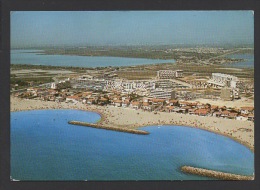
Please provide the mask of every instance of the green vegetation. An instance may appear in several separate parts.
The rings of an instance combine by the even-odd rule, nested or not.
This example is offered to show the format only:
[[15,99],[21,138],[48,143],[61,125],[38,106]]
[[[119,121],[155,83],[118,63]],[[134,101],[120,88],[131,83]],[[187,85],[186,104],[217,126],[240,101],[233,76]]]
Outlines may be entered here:
[[53,79],[50,77],[38,77],[22,78],[17,78],[11,77],[10,82],[11,87],[15,87],[16,89],[20,89],[25,88],[31,86],[39,85],[41,84],[53,82]]
[[[85,69],[92,70],[98,70],[95,68],[91,68],[79,67],[63,66],[55,66],[39,65],[22,64],[11,64],[11,69],[13,70],[30,69],[34,69],[51,70],[66,70],[70,71],[81,72],[83,73],[87,70]],[[43,73],[41,72],[40,72],[41,74]]]
[[[101,56],[124,57],[136,58],[159,59],[166,59],[164,60],[173,59],[177,60],[187,56],[189,60],[193,61],[202,60],[206,60],[218,56],[222,55],[221,51],[215,48],[215,52],[209,52],[205,46],[203,50],[197,51],[190,47],[166,46],[167,45],[163,46],[88,46],[80,48],[76,47],[68,47],[60,48],[62,47],[50,48],[45,48],[42,54],[55,55],[68,55],[91,56]],[[235,47],[237,48],[231,47],[225,50],[239,50],[235,53],[254,53],[254,48],[243,48]]]
[[45,54],[52,55],[69,55],[90,56],[102,56],[123,57],[139,58],[156,59],[178,59],[182,56],[193,57],[199,59],[207,59],[217,55],[218,54],[206,53],[189,52],[179,51],[167,51],[167,49],[156,49],[149,47],[138,48],[136,47],[87,47],[85,48],[74,48],[52,49],[48,49],[44,51]]
[[142,80],[151,79],[151,78],[156,76],[156,72],[154,71],[146,71],[144,72],[140,71],[132,72],[120,71],[118,72],[117,73],[119,78],[126,78],[130,80]]
[[150,78],[156,77],[156,71],[158,70],[162,70],[166,69],[175,70],[179,69],[183,70],[185,76],[192,76],[194,73],[197,76],[205,77],[209,77],[215,72],[234,75],[241,78],[254,78],[254,69],[226,69],[225,67],[209,65],[199,65],[185,64],[187,65],[179,64],[158,64],[156,65],[151,65],[147,68],[143,66],[136,66],[135,68],[125,67],[124,68],[126,69],[122,69],[116,72],[117,73],[119,77],[125,78],[131,80],[152,79]]
[[[91,75],[92,73],[96,76],[102,77],[104,73],[113,71],[112,72],[118,75],[119,78],[123,78],[131,80],[148,80],[156,77],[156,71],[161,70],[175,70],[179,69],[184,71],[185,80],[189,81],[195,78],[192,76],[201,77],[203,80],[209,78],[215,72],[233,75],[243,79],[250,80],[254,79],[254,68],[243,68],[239,69],[221,65],[232,58],[223,58],[222,54],[227,54],[232,52],[241,53],[253,53],[254,49],[247,48],[241,49],[234,48],[228,49],[196,48],[185,48],[170,46],[108,46],[104,47],[100,46],[90,46],[82,48],[74,48],[70,47],[62,48],[61,47],[55,48],[44,48],[44,54],[78,55],[83,56],[104,56],[129,57],[155,59],[175,59],[177,63],[171,64],[167,63],[163,64],[155,64],[134,66],[86,68],[84,67],[58,66],[34,65],[19,64],[11,65],[11,86],[16,85],[16,88],[20,88],[28,86],[37,85],[45,83],[53,82],[53,79],[59,80],[67,74],[56,76],[58,74],[48,73],[48,70],[66,71],[70,71],[74,72],[73,75],[81,75],[87,73]],[[31,70],[34,69],[40,69],[44,72],[38,71],[18,74],[18,73],[13,74],[12,71],[22,70],[23,69]]]

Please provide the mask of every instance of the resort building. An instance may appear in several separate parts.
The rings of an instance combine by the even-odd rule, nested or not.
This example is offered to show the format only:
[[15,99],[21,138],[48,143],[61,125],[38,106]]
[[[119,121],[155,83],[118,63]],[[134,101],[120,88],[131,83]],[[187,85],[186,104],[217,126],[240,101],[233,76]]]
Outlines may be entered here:
[[114,79],[112,80],[106,80],[106,82],[105,86],[103,90],[106,91],[110,91],[117,90],[124,94],[128,94],[134,92],[142,96],[144,96],[148,95],[148,90],[153,89],[155,89],[155,83],[154,81],[150,81],[136,80],[137,81],[118,79]]
[[212,87],[221,88],[225,87],[236,88],[236,85],[239,80],[238,79],[236,76],[226,74],[218,73],[212,73],[212,78],[206,82],[208,82]]
[[161,80],[157,80],[155,83],[155,87],[158,88],[167,89],[172,88],[170,89],[175,88],[188,88],[188,86],[181,84],[178,83],[169,79],[159,79]]
[[229,101],[240,98],[239,89],[235,88],[225,88],[221,89],[221,91],[220,98],[226,101]]
[[176,70],[175,72],[175,76],[176,78],[180,78],[183,77],[183,70]]
[[172,99],[179,99],[190,100],[203,97],[204,96],[200,93],[189,91],[176,91],[175,94],[175,98]]
[[160,88],[156,88],[156,89],[150,91],[150,93],[149,97],[153,98],[166,99],[174,99],[175,97],[175,91],[169,90],[165,90]]
[[51,83],[51,89],[56,89],[57,87],[56,88],[56,83]]
[[71,80],[71,84],[73,88],[82,88],[94,90],[103,90],[106,84],[106,81],[103,79],[96,79],[92,76],[88,75],[82,75],[84,76]]
[[183,70],[160,70],[158,71],[157,72],[157,78],[160,79],[171,79],[183,77]]
[[233,94],[233,92],[231,88],[224,88],[220,90],[222,91],[221,92],[220,97],[221,99],[226,101],[230,101],[234,99]]

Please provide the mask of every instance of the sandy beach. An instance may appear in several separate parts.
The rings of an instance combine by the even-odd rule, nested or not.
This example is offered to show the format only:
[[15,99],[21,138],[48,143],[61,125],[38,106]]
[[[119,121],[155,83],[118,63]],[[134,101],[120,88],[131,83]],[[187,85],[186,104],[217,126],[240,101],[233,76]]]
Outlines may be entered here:
[[198,128],[206,130],[223,135],[227,136],[248,147],[254,152],[254,123],[250,121],[240,121],[228,119],[212,117],[207,117],[184,114],[177,113],[173,113],[159,112],[156,115],[152,112],[148,112],[140,110],[134,110],[130,108],[126,108],[109,106],[103,106],[87,105],[79,103],[75,104],[62,102],[60,103],[48,101],[34,100],[29,100],[17,98],[13,96],[10,96],[11,102],[11,106],[10,108],[11,112],[18,111],[28,110],[47,109],[78,109],[82,110],[95,111],[101,114],[102,118],[99,124],[106,126],[114,126],[132,128],[138,128],[143,126],[164,125],[173,125],[186,126]]
[[220,99],[218,100],[204,99],[200,98],[195,100],[197,101],[189,101],[192,102],[198,102],[206,104],[207,103],[212,104],[210,105],[223,106],[237,108],[243,107],[245,106],[254,107],[254,100],[250,99],[249,99],[242,97],[241,99],[234,101],[225,101]]

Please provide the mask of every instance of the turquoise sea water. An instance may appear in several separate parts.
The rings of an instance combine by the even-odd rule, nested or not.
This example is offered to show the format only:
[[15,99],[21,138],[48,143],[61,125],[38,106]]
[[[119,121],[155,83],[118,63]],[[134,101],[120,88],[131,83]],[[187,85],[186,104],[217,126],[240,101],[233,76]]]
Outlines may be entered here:
[[139,135],[99,129],[70,125],[66,122],[70,120],[76,120],[90,122],[96,122],[101,118],[97,113],[75,110],[40,110],[34,111],[11,112],[11,175],[14,179],[21,180],[135,180],[206,180],[210,178],[184,174],[180,170],[181,165],[189,165],[239,174],[250,175],[254,172],[254,154],[247,148],[229,138],[205,131],[193,128],[176,126],[156,126],[142,127],[141,129],[151,132],[149,135]]
[[87,56],[65,55],[48,55],[40,54],[43,52],[39,50],[11,50],[11,64],[23,64],[40,65],[57,66],[61,66],[84,67],[96,67],[119,66],[130,66],[148,64],[171,63],[175,63],[175,60],[167,60],[151,59],[135,58],[117,57],[95,56]]

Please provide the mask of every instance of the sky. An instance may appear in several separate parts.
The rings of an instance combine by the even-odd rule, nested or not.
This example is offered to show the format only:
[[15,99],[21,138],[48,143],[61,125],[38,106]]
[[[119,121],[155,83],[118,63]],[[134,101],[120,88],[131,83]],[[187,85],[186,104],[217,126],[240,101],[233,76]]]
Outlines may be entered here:
[[74,45],[163,45],[186,44],[254,44],[254,15],[252,11],[15,11],[11,13],[11,47],[43,46]]

